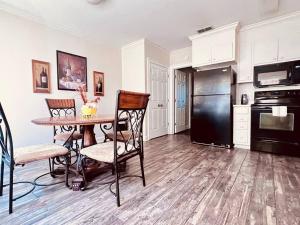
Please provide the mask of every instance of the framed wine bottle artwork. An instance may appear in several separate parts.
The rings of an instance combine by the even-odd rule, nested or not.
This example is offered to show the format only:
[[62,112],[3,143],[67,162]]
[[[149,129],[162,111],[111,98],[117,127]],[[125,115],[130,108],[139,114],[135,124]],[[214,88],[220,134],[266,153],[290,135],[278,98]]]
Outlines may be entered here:
[[105,89],[104,80],[104,73],[95,71],[93,73],[93,80],[94,92],[94,96],[104,96],[104,87]]
[[82,56],[76,55],[70,53],[59,51],[57,51],[57,74],[58,90],[77,91],[80,86],[85,86],[87,92],[87,58]]
[[32,66],[33,86],[33,92],[36,93],[50,93],[51,91],[50,72],[50,64],[51,63],[37,60],[32,60]]

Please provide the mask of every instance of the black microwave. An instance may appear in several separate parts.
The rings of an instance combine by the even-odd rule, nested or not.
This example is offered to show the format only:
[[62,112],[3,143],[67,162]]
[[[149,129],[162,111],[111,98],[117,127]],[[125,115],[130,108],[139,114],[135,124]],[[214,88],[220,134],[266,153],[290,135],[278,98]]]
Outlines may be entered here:
[[261,88],[264,87],[282,85],[289,85],[300,84],[300,60],[296,61],[293,61],[273,64],[257,66],[254,67],[254,78],[253,80],[254,86]]

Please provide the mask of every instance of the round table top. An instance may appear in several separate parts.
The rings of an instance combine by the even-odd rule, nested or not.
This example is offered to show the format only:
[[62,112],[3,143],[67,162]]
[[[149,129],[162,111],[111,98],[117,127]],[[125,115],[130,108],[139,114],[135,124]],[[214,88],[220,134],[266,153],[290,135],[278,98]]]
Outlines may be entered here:
[[116,117],[112,114],[103,114],[101,115],[97,115],[90,118],[84,118],[81,116],[76,116],[56,117],[52,117],[40,118],[32,120],[32,123],[39,125],[52,126],[74,125],[90,125],[106,123],[113,123]]

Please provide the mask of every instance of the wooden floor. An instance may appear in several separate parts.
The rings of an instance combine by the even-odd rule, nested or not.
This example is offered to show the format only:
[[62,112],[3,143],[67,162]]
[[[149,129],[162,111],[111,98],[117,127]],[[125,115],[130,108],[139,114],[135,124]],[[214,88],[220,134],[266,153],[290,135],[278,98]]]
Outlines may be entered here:
[[[110,172],[95,179],[90,185],[89,189],[83,192],[75,192],[68,190],[62,185],[36,189],[33,193],[15,202],[13,215],[8,215],[7,204],[7,190],[1,199],[0,208],[0,224],[126,224],[130,225],[137,224],[187,224],[230,224],[275,224],[300,225],[300,158],[295,158],[259,153],[240,149],[228,150],[191,144],[187,135],[181,134],[167,136],[147,142],[145,146],[145,170],[147,186],[143,187],[140,178],[128,178],[121,181],[121,207],[117,208],[114,196],[109,191],[108,186],[99,186],[98,183],[111,178]],[[47,171],[47,161],[35,163],[16,170],[16,180],[30,180],[39,174]],[[140,174],[139,165],[136,160],[128,161],[127,174]],[[26,187],[20,185],[17,191]],[[43,180],[50,181],[50,177]]]

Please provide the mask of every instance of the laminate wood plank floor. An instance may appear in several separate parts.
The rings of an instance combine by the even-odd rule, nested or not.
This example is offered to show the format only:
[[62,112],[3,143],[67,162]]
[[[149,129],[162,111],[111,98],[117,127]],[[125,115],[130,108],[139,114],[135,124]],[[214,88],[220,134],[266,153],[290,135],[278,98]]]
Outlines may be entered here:
[[[86,191],[74,192],[65,188],[63,184],[47,187],[39,187],[32,193],[25,197],[14,202],[14,214],[8,215],[8,191],[5,187],[4,195],[0,199],[0,224],[105,224],[114,225],[153,224],[188,225],[205,224],[232,225],[253,224],[300,225],[300,159],[291,157],[274,155],[239,149],[229,150],[214,147],[191,144],[187,134],[182,133],[158,138],[145,143],[145,165],[146,187],[142,187],[142,181],[138,178],[123,178],[120,183],[121,199],[121,207],[117,208],[115,198],[110,192],[107,185],[98,185],[102,182],[112,180],[111,170],[99,176],[92,181]],[[43,161],[16,168],[14,181],[31,180],[48,170],[48,161]],[[140,170],[138,159],[130,159],[127,164],[126,175],[140,175]],[[26,191],[30,186],[21,184],[14,187],[16,194]],[[44,177],[41,181],[46,182],[56,181],[61,178]],[[6,172],[6,183],[8,177]]]

